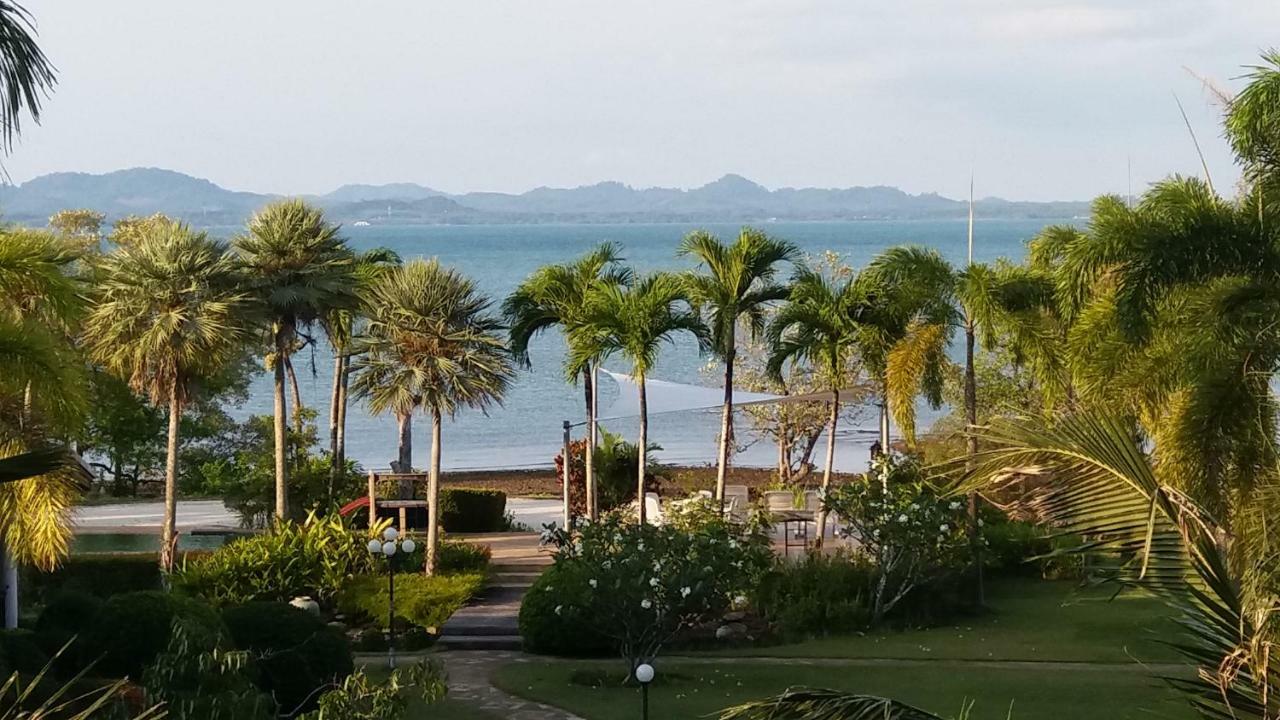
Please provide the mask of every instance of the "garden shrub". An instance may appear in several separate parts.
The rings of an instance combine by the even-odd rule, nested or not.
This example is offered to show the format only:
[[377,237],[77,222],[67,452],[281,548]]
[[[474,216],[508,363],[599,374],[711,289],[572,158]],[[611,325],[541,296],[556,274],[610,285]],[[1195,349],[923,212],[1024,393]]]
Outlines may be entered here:
[[223,634],[224,628],[216,613],[206,605],[195,600],[159,591],[144,591],[116,595],[107,600],[82,638],[85,659],[92,660],[99,658],[93,672],[102,676],[139,678],[143,669],[152,664],[156,657],[169,646],[174,621],[179,620],[186,626],[192,643],[199,648],[212,649]]
[[443,670],[436,662],[422,661],[407,670],[393,670],[385,680],[376,683],[362,670],[354,672],[333,689],[319,699],[319,709],[300,718],[300,720],[402,720],[409,709],[410,692],[425,704],[435,703],[445,697],[447,689]]
[[[563,606],[586,607],[590,604],[587,570],[577,565],[565,563],[554,565],[541,574],[526,593],[522,601],[518,619],[519,632],[526,650],[542,654],[572,657],[594,657],[612,655],[618,651],[617,641],[598,632],[588,624],[584,624],[575,616],[563,614]],[[562,607],[561,613],[554,612],[557,607]]]
[[814,553],[799,562],[780,561],[774,569],[765,575],[758,587],[755,600],[756,608],[763,618],[771,624],[776,632],[787,637],[819,635],[858,631],[869,627],[871,616],[869,597],[875,577],[874,570],[866,560],[842,554],[830,556]]
[[85,666],[83,635],[92,628],[104,604],[104,600],[94,595],[74,590],[64,590],[49,598],[35,622],[36,640],[45,654],[51,657],[57,656],[54,660],[55,669],[60,676],[70,677]]
[[440,493],[439,522],[445,531],[455,533],[478,533],[503,531],[506,526],[506,494],[500,490],[461,488],[442,488]]
[[576,538],[559,531],[549,538],[559,546],[553,565],[525,597],[520,614],[521,633],[530,649],[540,652],[564,651],[557,641],[548,642],[547,627],[569,627],[566,638],[582,638],[589,645],[601,636],[628,661],[628,670],[655,657],[663,645],[694,625],[719,617],[737,596],[744,596],[771,564],[773,555],[766,535],[746,531],[720,519],[691,532],[670,526],[639,525],[625,520],[618,514],[608,514],[601,521],[585,525]]
[[0,658],[6,671],[10,673],[15,672],[26,674],[35,674],[41,672],[49,664],[50,656],[37,641],[37,637],[33,631],[22,629],[0,630]]
[[487,545],[465,542],[442,542],[438,548],[437,571],[442,574],[461,573],[484,573],[490,563],[491,557],[491,550]]
[[319,696],[317,690],[327,685],[340,682],[354,671],[350,646],[342,632],[325,624],[321,619],[309,613],[281,602],[252,602],[223,610],[222,616],[235,647],[248,652],[252,660],[256,683],[261,690],[275,697],[283,714],[290,715],[313,708]]
[[236,541],[206,556],[185,564],[171,576],[175,588],[220,606],[263,600],[286,601],[298,596],[309,596],[324,604],[331,601],[349,578],[375,570],[374,561],[367,550],[365,535],[351,530],[343,519],[335,515],[324,518],[310,517],[302,524],[282,522],[269,532]]
[[31,567],[24,567],[23,592],[38,602],[47,602],[48,598],[62,590],[75,590],[104,598],[123,593],[158,589],[162,586],[157,553],[105,553],[99,554],[73,555],[65,559],[57,569],[51,572],[43,572]]
[[829,492],[824,501],[826,508],[840,519],[842,532],[852,538],[861,555],[868,560],[875,573],[868,599],[872,624],[878,624],[913,592],[927,585],[936,585],[948,576],[955,576],[967,565],[970,555],[969,543],[965,529],[966,517],[963,503],[944,497],[928,483],[917,461],[909,457],[885,455],[877,459],[865,481],[842,485]]
[[1059,547],[1078,547],[1081,543],[1077,541],[1065,541],[1056,537],[1047,529],[1034,523],[1009,519],[1001,514],[987,512],[982,533],[985,541],[984,564],[994,575],[1036,576],[1048,579],[1077,578],[1081,576],[1083,555],[1076,553],[1054,554]]
[[[419,572],[397,573],[395,583],[395,605],[398,629],[406,629],[409,625],[425,628],[438,628],[482,587],[485,577],[477,573],[427,576]],[[352,579],[339,596],[338,607],[345,614],[370,620],[382,628],[386,628],[389,601],[388,582],[386,575],[367,575]]]
[[179,621],[174,626],[169,646],[143,674],[143,685],[148,705],[165,704],[165,718],[172,720],[273,720],[276,716],[277,706],[274,700],[255,686],[249,675],[249,654],[242,651],[230,651],[220,647],[209,649],[194,644],[183,623]]
[[[601,427],[595,455],[595,477],[600,511],[607,511],[627,505],[636,499],[636,480],[639,464],[639,453],[636,445]],[[570,500],[572,513],[577,516],[586,515],[585,492],[585,450],[588,444],[584,439],[570,444]],[[653,454],[662,450],[662,446],[650,443],[646,467],[646,492],[660,492],[662,479],[666,473]],[[563,491],[564,466],[563,451],[554,458],[555,476]]]

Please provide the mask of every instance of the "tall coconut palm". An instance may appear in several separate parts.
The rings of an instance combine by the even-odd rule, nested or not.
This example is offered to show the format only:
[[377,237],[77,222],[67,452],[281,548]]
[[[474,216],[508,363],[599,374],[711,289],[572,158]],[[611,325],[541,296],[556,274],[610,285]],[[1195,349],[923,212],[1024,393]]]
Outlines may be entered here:
[[252,217],[245,232],[234,239],[234,246],[244,266],[251,295],[267,332],[268,350],[274,375],[274,420],[276,517],[287,517],[288,460],[287,455],[288,410],[285,399],[286,367],[289,355],[311,339],[307,333],[313,324],[336,310],[355,306],[354,257],[336,226],[326,221],[321,210],[297,199],[286,199],[269,204]]
[[165,474],[165,508],[161,542],[161,566],[166,572],[172,569],[176,541],[175,522],[180,420],[193,386],[200,378],[210,376],[236,357],[246,338],[241,322],[246,303],[235,261],[224,246],[176,221],[150,227],[147,236],[135,244],[118,247],[98,262],[92,307],[85,324],[85,338],[92,359],[127,381],[132,389],[168,409],[168,435]]
[[697,314],[688,304],[687,288],[679,276],[667,273],[655,273],[638,278],[629,286],[601,284],[590,289],[582,321],[569,329],[570,364],[578,366],[616,354],[622,355],[631,365],[631,373],[638,385],[639,412],[638,463],[638,518],[641,525],[646,522],[644,502],[648,446],[648,423],[646,377],[656,364],[662,344],[674,342],[679,333],[691,333],[704,351],[710,347],[710,335]]
[[686,273],[685,277],[691,302],[700,314],[704,314],[711,334],[713,351],[724,364],[724,395],[717,463],[715,498],[723,502],[732,433],[734,365],[737,351],[737,331],[739,322],[743,320],[754,337],[765,330],[767,307],[787,296],[789,288],[774,281],[782,262],[795,262],[799,255],[799,249],[791,243],[770,237],[759,230],[744,227],[733,244],[726,244],[710,233],[696,230],[685,237],[678,250],[679,255],[696,257],[701,272]]
[[[531,367],[529,344],[536,335],[549,328],[559,326],[567,339],[571,339],[572,329],[581,323],[585,314],[587,298],[592,289],[600,285],[628,285],[632,280],[632,270],[621,265],[620,246],[614,243],[603,243],[571,263],[551,265],[540,268],[519,285],[503,303],[503,313],[508,325],[511,351],[516,360],[526,367]],[[598,395],[596,386],[599,358],[589,358],[580,366],[566,361],[565,374],[572,383],[580,375],[584,382],[588,435],[585,451],[585,486],[588,516],[595,519],[599,513],[595,478],[595,450],[597,443],[597,415]]]
[[[322,318],[321,323],[334,355],[334,364],[330,400],[329,429],[330,451],[330,470],[329,503],[333,502],[333,487],[339,474],[345,466],[345,431],[349,389],[351,343],[361,317],[358,310],[347,307],[334,307]],[[401,260],[398,254],[388,248],[376,248],[356,253],[354,271],[357,290],[361,294],[384,272],[401,264]]]
[[452,416],[462,407],[484,410],[501,401],[514,376],[513,364],[500,333],[504,326],[489,311],[491,302],[479,292],[473,281],[434,260],[415,260],[384,274],[369,288],[367,301],[368,323],[356,346],[361,353],[352,366],[357,373],[354,388],[369,399],[374,410],[409,411],[420,405],[430,415],[432,439],[428,492],[428,532],[426,546],[426,573],[435,572],[439,531],[439,482],[442,448],[441,428],[444,415]]
[[[787,362],[806,362],[819,369],[830,384],[831,397],[827,431],[827,444],[821,488],[825,492],[830,486],[833,472],[837,426],[840,410],[840,390],[846,379],[843,372],[852,356],[857,353],[864,331],[863,320],[873,312],[875,299],[854,275],[839,279],[831,279],[812,269],[802,268],[794,274],[787,302],[779,309],[768,329],[768,338],[773,349],[767,364],[768,372],[780,380]],[[817,515],[818,543],[821,544],[826,525],[825,508]]]

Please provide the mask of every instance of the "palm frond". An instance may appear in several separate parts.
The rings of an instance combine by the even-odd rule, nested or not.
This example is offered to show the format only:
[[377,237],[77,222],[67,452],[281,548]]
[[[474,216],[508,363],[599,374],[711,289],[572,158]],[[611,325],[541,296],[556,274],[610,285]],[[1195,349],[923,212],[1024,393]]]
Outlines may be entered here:
[[718,715],[718,720],[944,720],[941,716],[898,701],[880,697],[856,694],[824,689],[792,688],[775,697],[748,703],[726,709]]

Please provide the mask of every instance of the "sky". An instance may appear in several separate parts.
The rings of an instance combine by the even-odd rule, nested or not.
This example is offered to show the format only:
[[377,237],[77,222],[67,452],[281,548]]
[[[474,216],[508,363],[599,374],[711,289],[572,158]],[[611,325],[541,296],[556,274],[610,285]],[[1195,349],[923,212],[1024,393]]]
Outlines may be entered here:
[[1280,43],[1278,0],[407,0],[217,0],[25,0],[60,79],[39,126],[31,126],[4,165],[15,183],[53,171],[103,172],[135,166],[164,167],[203,177],[232,189],[282,193],[323,193],[345,183],[414,182],[447,191],[524,191],[538,186],[569,187],[615,179],[633,186],[695,187],[732,172],[771,187],[886,185],[961,198],[973,173],[979,195],[1022,200],[1087,199],[1101,193],[1135,191],[1169,173],[1204,173],[1174,97],[1184,105],[1216,185],[1227,188],[1238,176],[1220,132],[1221,109],[1187,68],[1230,89],[1263,49]]

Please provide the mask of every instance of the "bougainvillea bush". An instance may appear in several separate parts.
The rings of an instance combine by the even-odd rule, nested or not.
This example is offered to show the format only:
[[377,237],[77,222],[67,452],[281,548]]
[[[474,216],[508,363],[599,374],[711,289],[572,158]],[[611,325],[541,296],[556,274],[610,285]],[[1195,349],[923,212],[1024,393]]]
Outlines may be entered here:
[[520,612],[520,631],[531,651],[576,655],[595,650],[617,651],[627,662],[628,673],[639,663],[651,661],[665,645],[686,630],[719,617],[737,600],[744,598],[773,561],[766,534],[721,521],[686,527],[639,525],[616,514],[582,527],[576,536],[557,531],[549,538],[559,546],[552,566],[527,594]]
[[955,574],[964,568],[969,558],[964,505],[956,499],[947,497],[929,482],[915,458],[885,455],[877,460],[863,482],[854,482],[834,488],[824,499],[825,508],[837,517],[840,530],[850,538],[858,553],[872,563],[869,594],[871,624],[876,624],[914,591],[944,576]]

